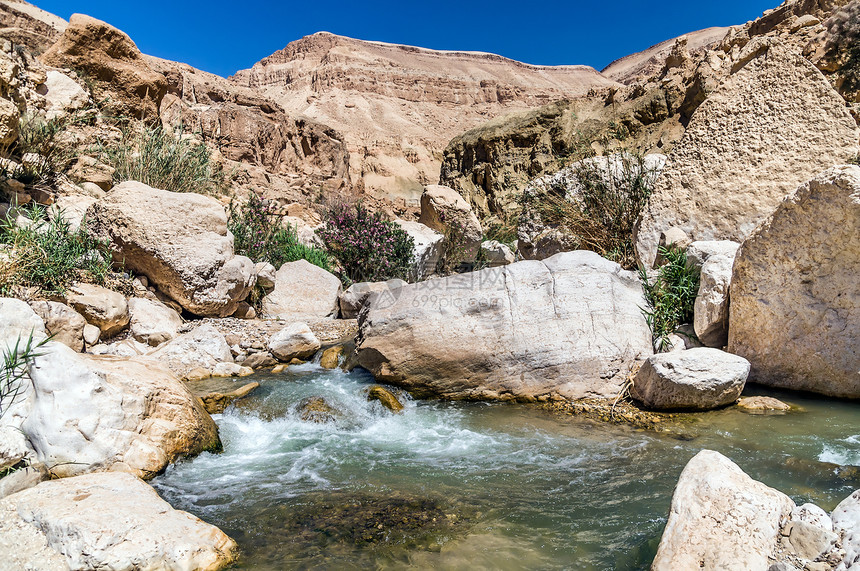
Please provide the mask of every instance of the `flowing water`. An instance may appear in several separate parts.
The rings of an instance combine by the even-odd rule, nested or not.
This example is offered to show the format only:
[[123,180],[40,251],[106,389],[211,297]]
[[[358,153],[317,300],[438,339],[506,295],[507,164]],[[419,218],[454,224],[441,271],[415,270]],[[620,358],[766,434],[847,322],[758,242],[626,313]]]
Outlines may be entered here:
[[[672,436],[549,413],[531,406],[408,400],[403,414],[392,414],[364,396],[373,379],[365,372],[327,371],[308,363],[278,375],[257,375],[261,388],[216,418],[224,446],[222,454],[206,454],[171,467],[152,483],[169,503],[220,527],[241,545],[243,556],[238,569],[647,569],[665,524],[674,485],[687,460],[704,447],[722,452],[753,477],[787,493],[798,503],[812,501],[829,510],[860,485],[860,448],[860,404],[813,399],[787,393],[776,396],[803,409],[785,414],[751,415],[734,408],[685,417]],[[303,422],[297,407],[304,398],[321,395],[340,412],[333,423]]]

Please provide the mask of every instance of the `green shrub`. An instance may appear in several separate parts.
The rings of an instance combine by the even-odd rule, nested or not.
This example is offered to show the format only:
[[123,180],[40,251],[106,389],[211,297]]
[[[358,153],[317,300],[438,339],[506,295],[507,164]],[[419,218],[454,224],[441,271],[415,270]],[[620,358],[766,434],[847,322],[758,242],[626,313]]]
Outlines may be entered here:
[[235,253],[246,256],[255,262],[270,262],[276,269],[285,263],[304,259],[328,271],[332,271],[331,259],[323,249],[305,246],[299,242],[295,228],[282,226],[279,221],[280,217],[261,195],[252,192],[246,202],[239,206],[232,202],[229,211],[228,228],[234,236]]
[[644,289],[647,306],[643,311],[652,333],[654,347],[658,352],[668,349],[669,335],[675,332],[680,325],[692,322],[694,305],[699,287],[699,270],[695,268],[688,268],[686,252],[673,248],[667,249],[662,247],[658,250],[667,263],[659,268],[658,276],[653,281],[649,279],[644,269],[640,268],[639,273]]
[[341,278],[346,284],[368,281],[381,281],[396,278],[408,280],[412,264],[414,241],[405,231],[394,223],[385,220],[379,212],[372,213],[359,201],[354,204],[341,203],[330,207],[326,213],[325,225],[319,232],[331,255],[337,259],[341,268]]
[[59,212],[53,219],[47,217],[44,207],[36,206],[20,209],[28,214],[31,221],[26,227],[19,227],[9,213],[4,220],[0,220],[0,244],[3,248],[0,252],[0,293],[8,294],[13,286],[37,287],[45,294],[62,294],[70,284],[76,281],[104,284],[111,270],[111,254],[107,243],[99,240],[88,233],[84,223],[77,231],[72,231],[69,224]]
[[573,169],[579,183],[579,189],[575,196],[567,197],[568,190],[564,184],[549,189],[546,193],[527,194],[523,198],[524,208],[532,209],[544,224],[557,227],[576,239],[578,248],[594,251],[628,269],[635,267],[636,262],[632,236],[634,224],[650,195],[654,178],[654,170],[648,168],[642,155],[622,153],[618,168],[604,169],[592,161],[579,162]]
[[0,176],[17,180],[29,186],[45,185],[50,186],[56,181],[56,177],[66,169],[74,157],[74,152],[70,146],[62,142],[61,135],[68,125],[69,120],[65,119],[45,120],[35,115],[25,114],[19,118],[19,135],[16,141],[0,150],[0,158],[14,160],[14,164],[5,160],[0,162]]
[[118,183],[129,180],[135,180],[156,188],[177,192],[194,192],[213,195],[223,194],[228,190],[229,184],[223,170],[212,162],[210,152],[204,144],[192,142],[182,137],[182,129],[174,133],[159,127],[138,126],[124,129],[122,140],[117,144],[102,146],[100,153],[102,160],[115,169],[114,181]]

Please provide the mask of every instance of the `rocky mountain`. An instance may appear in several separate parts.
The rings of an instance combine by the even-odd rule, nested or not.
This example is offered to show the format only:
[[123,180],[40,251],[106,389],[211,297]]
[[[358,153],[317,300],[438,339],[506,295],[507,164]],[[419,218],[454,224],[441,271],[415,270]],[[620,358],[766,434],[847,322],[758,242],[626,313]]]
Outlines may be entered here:
[[[645,50],[617,59],[601,70],[601,74],[615,81],[628,85],[654,75],[660,71],[673,46],[679,38],[673,38],[659,43]],[[688,33],[683,36],[687,41],[688,50],[692,53],[699,53],[704,51],[721,40],[730,29],[726,27],[711,27],[706,29]]]
[[584,96],[593,89],[618,86],[616,82],[585,66],[533,66],[488,53],[444,52],[408,46],[358,40],[321,32],[296,41],[231,78],[237,84],[256,89],[281,105],[289,112],[301,114],[331,126],[344,134],[350,154],[350,170],[354,182],[361,182],[367,191],[380,198],[417,200],[424,185],[437,182],[444,148],[452,137],[489,119],[508,112],[549,103],[558,99]]
[[22,0],[0,0],[0,37],[6,38],[14,43],[23,45],[35,52],[39,53],[45,50],[56,41],[66,28],[67,22],[59,17]]

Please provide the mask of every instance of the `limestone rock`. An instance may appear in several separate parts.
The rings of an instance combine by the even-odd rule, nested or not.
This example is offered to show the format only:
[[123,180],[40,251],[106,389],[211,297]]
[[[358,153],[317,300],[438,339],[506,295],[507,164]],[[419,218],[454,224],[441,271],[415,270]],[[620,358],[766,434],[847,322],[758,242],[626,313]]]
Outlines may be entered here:
[[93,157],[86,155],[81,155],[77,160],[70,168],[68,175],[72,180],[78,183],[91,183],[97,186],[104,191],[109,191],[113,186],[113,177],[115,170],[114,168],[97,160]]
[[11,101],[5,98],[0,98],[0,144],[5,145],[10,145],[17,140],[19,133],[19,120],[20,114],[16,105]]
[[92,229],[99,236],[110,240],[116,251],[115,256],[134,272],[145,275],[149,281],[193,314],[208,316],[227,316],[232,314],[240,301],[244,300],[254,285],[253,263],[245,256],[233,256],[233,236],[227,231],[227,212],[214,198],[192,193],[175,193],[152,188],[139,182],[128,181],[114,187],[106,197],[92,206],[89,213]]
[[223,334],[210,324],[206,324],[198,326],[190,332],[180,335],[148,355],[166,366],[183,380],[189,379],[194,369],[201,368],[211,372],[218,363],[233,363],[232,354]]
[[442,234],[448,243],[448,254],[456,256],[461,261],[470,262],[474,261],[480,249],[483,233],[481,225],[471,207],[454,189],[440,185],[426,186],[421,197],[421,213],[419,222]]
[[8,566],[15,569],[178,569],[202,571],[214,571],[224,568],[236,559],[238,552],[236,543],[218,529],[183,511],[175,510],[148,485],[132,475],[115,473],[101,473],[44,482],[33,488],[13,494],[0,501],[0,549]]
[[311,422],[321,424],[331,423],[337,421],[343,414],[322,397],[309,397],[298,403],[298,411],[300,419],[306,422]]
[[153,477],[176,459],[220,446],[216,426],[200,404],[172,373],[155,361],[141,357],[128,359],[80,354],[60,343],[50,342],[42,347],[29,368],[30,383],[26,384],[24,398],[12,406],[4,416],[4,422],[21,428],[36,452],[39,461],[52,467],[54,474],[63,477],[95,471],[109,470],[130,472],[145,478]]
[[149,66],[135,44],[127,35],[106,23],[82,14],[73,14],[66,29],[57,42],[39,57],[44,64],[60,68],[71,68],[82,71],[93,80],[96,100],[110,99],[108,105],[114,112],[140,119],[158,118],[158,108],[166,92],[167,86],[166,79]]
[[238,389],[226,393],[214,392],[205,394],[200,397],[208,414],[221,414],[233,401],[243,398],[248,395],[261,385],[257,382],[252,382],[238,388]]
[[835,571],[847,571],[860,567],[860,490],[857,490],[837,505],[831,515],[834,530],[841,535],[842,546],[846,553],[844,558]]
[[712,256],[721,255],[729,258],[734,259],[738,249],[741,243],[729,240],[717,240],[715,241],[697,241],[690,243],[686,250],[687,260],[686,264],[687,268],[696,268],[700,270],[708,259]]
[[257,284],[265,290],[269,291],[275,287],[277,270],[269,262],[258,262],[255,266],[255,273],[257,277]]
[[379,385],[373,385],[368,391],[367,399],[371,401],[375,400],[380,402],[382,406],[391,411],[397,413],[401,412],[405,408],[402,404],[392,392],[385,388]]
[[696,335],[702,344],[708,347],[722,348],[726,345],[728,338],[729,314],[729,291],[734,259],[721,255],[710,256],[702,267],[700,274],[700,283],[698,293],[694,303],[694,328]]
[[253,369],[258,369],[277,365],[278,361],[270,354],[266,351],[254,353],[247,356],[242,362],[243,366]]
[[269,339],[268,346],[269,352],[281,361],[288,362],[295,358],[305,359],[316,353],[319,349],[321,344],[306,323],[296,322],[286,326],[276,333]]
[[52,207],[49,211],[49,215],[55,219],[60,218],[69,224],[69,230],[72,232],[77,232],[85,221],[86,213],[90,206],[96,202],[96,198],[86,195],[79,194],[59,196]]
[[406,388],[417,395],[462,399],[535,400],[553,398],[611,397],[619,392],[631,367],[652,353],[650,332],[640,309],[645,305],[641,285],[636,275],[592,252],[582,251],[558,254],[544,261],[530,261],[403,286],[395,300],[376,303],[379,297],[372,297],[362,316],[357,344],[357,363],[372,372],[378,380]]
[[269,318],[298,319],[308,320],[336,316],[338,311],[338,297],[342,289],[341,281],[329,272],[305,260],[299,260],[283,264],[277,273],[274,290],[263,298],[263,314]]
[[47,90],[45,97],[47,116],[49,120],[63,117],[71,113],[81,110],[89,104],[89,95],[78,83],[67,75],[56,70],[47,70],[47,78],[44,84]]
[[321,353],[320,366],[326,369],[334,369],[338,366],[340,357],[344,350],[342,344],[337,346],[330,347]]
[[235,311],[232,316],[239,319],[255,319],[257,315],[256,309],[248,303],[243,301],[239,303]]
[[242,377],[250,375],[254,372],[252,368],[231,362],[220,362],[215,364],[211,371],[211,377]]
[[752,479],[726,457],[714,451],[703,450],[690,460],[680,476],[673,495],[668,521],[652,566],[654,571],[673,571],[683,569],[766,571],[768,567],[768,557],[776,547],[781,527],[788,518],[795,504],[788,496]]
[[35,342],[41,341],[47,337],[45,325],[43,321],[26,302],[12,298],[0,298],[0,350],[7,348],[11,350],[16,344],[20,342],[19,348],[23,348],[31,336]]
[[104,337],[110,337],[122,331],[129,324],[129,312],[127,300],[122,294],[97,285],[84,283],[78,283],[68,289],[65,295],[65,301],[86,319],[88,323],[99,327]]
[[83,337],[86,345],[91,346],[95,345],[99,341],[101,334],[101,330],[97,327],[93,325],[87,323],[84,327],[83,332]]
[[764,218],[770,214],[780,201],[811,175],[839,162],[846,162],[857,154],[858,128],[841,98],[812,64],[774,41],[757,38],[747,44],[734,66],[733,72],[696,110],[683,137],[673,149],[637,226],[635,237],[638,259],[647,267],[653,267],[659,234],[670,227],[680,227],[695,240],[744,240]]
[[694,348],[679,352],[658,354],[648,358],[637,373],[633,384],[633,396],[651,408],[660,409],[677,409],[708,410],[736,402],[741,393],[749,373],[750,363],[741,357],[710,348]]
[[143,298],[129,298],[128,303],[130,318],[130,333],[137,341],[156,347],[178,336],[183,322],[181,316],[171,308],[155,300]]
[[783,412],[791,409],[791,406],[777,399],[770,397],[757,396],[755,397],[745,397],[738,399],[737,406],[742,409],[752,411],[779,411]]
[[419,222],[400,220],[394,221],[414,240],[413,266],[410,272],[409,281],[420,281],[435,273],[437,265],[443,253],[445,239],[443,235]]
[[19,429],[12,426],[0,425],[0,471],[14,466],[25,460],[35,459],[36,455],[25,434]]
[[408,283],[399,279],[394,279],[383,282],[360,282],[350,285],[339,297],[339,304],[342,319],[353,319],[357,318],[359,313],[366,303],[371,294],[377,294],[392,299],[397,295],[396,290]]
[[857,294],[857,277],[860,273],[860,167],[842,166],[830,169],[801,186],[776,209],[743,244],[737,254],[731,288],[729,351],[747,358],[751,364],[751,378],[762,384],[849,398],[860,398],[860,354],[857,350],[857,333],[860,329],[860,298]]
[[51,301],[37,301],[29,304],[44,322],[47,333],[53,336],[53,340],[64,344],[78,352],[82,351],[84,347],[84,328],[87,323],[82,315],[70,307],[62,303]]
[[515,254],[507,245],[494,240],[491,240],[482,242],[481,249],[483,256],[491,266],[499,266],[509,264],[515,262]]

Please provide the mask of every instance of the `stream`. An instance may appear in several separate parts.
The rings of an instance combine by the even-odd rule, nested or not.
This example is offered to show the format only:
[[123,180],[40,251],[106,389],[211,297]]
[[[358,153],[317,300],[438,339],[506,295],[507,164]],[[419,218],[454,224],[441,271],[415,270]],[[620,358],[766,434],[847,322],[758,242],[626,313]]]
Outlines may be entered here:
[[[327,371],[310,362],[276,375],[265,373],[241,379],[212,380],[214,389],[228,389],[257,379],[262,387],[215,417],[224,446],[222,454],[207,453],[172,466],[152,483],[165,500],[221,528],[239,543],[243,556],[236,569],[274,570],[291,569],[648,569],[665,524],[674,485],[686,462],[702,448],[714,449],[729,457],[751,476],[788,494],[799,504],[810,500],[828,511],[860,485],[860,404],[752,389],[749,394],[770,394],[801,409],[782,414],[752,414],[733,408],[697,415],[683,415],[667,435],[553,413],[528,405],[419,401],[400,395],[406,409],[398,415],[365,398],[373,377],[363,371]],[[322,396],[340,412],[333,423],[301,421],[298,405],[304,398]]]

